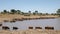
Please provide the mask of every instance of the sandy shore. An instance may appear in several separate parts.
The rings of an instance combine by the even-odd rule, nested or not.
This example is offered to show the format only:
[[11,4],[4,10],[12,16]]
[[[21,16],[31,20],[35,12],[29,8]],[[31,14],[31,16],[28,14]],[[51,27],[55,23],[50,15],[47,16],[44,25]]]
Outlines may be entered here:
[[45,15],[47,16],[41,16],[35,15],[27,16],[16,14],[0,14],[0,23],[4,22],[4,20],[6,20],[10,21],[14,19],[15,18],[20,19],[25,18],[29,18],[33,19],[38,18],[57,18],[59,16],[48,15],[49,16]]
[[44,30],[24,30],[14,31],[16,30],[12,31],[6,30],[2,30],[1,29],[0,34],[60,34],[60,31],[48,30],[42,31]]

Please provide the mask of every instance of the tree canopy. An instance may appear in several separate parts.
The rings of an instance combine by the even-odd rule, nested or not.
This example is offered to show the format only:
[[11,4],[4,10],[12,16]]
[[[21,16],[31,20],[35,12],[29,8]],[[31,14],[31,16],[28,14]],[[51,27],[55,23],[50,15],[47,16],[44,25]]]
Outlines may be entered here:
[[60,9],[58,9],[57,12],[57,14],[60,14]]
[[16,9],[12,9],[10,10],[12,14],[14,14],[18,11],[14,10]]
[[57,13],[60,17],[60,9],[59,10],[58,8]]

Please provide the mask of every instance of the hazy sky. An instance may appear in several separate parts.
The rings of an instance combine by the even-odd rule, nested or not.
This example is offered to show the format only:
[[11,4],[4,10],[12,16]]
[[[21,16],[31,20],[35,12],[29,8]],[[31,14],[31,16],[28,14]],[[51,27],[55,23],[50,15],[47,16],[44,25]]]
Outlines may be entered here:
[[8,10],[13,9],[18,9],[25,12],[28,12],[29,10],[33,12],[36,10],[38,10],[40,12],[46,13],[45,12],[49,13],[53,13],[54,12],[55,13],[58,8],[59,10],[60,6],[60,0],[0,0],[0,11],[4,10],[4,9]]

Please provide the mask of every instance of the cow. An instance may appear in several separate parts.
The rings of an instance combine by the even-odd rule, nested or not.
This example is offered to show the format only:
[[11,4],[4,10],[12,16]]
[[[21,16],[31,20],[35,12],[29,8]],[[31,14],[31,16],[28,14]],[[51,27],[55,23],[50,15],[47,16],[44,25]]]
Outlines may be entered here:
[[2,26],[2,29],[7,30],[11,29],[10,28],[6,26]]
[[45,29],[52,30],[54,30],[54,27],[45,27]]
[[3,25],[1,24],[0,24],[1,27]]
[[42,29],[42,27],[35,27],[35,29]]
[[19,28],[17,27],[13,27],[13,30],[17,30]]

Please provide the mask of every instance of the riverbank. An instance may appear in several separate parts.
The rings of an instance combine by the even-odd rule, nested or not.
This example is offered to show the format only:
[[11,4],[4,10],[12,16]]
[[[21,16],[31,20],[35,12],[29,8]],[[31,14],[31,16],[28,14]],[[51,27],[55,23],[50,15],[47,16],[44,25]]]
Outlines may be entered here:
[[60,34],[60,31],[50,30],[44,30],[46,31],[40,30],[21,30],[17,31],[17,30],[12,31],[6,30],[0,30],[0,34]]
[[21,20],[26,20],[37,19],[48,19],[53,18],[51,19],[55,18],[58,18],[58,16],[50,15],[41,16],[43,15],[39,16],[40,15],[34,15],[26,16],[18,14],[0,14],[0,23],[4,22],[5,21],[9,21],[18,20],[23,21]]

